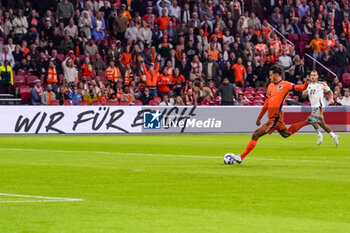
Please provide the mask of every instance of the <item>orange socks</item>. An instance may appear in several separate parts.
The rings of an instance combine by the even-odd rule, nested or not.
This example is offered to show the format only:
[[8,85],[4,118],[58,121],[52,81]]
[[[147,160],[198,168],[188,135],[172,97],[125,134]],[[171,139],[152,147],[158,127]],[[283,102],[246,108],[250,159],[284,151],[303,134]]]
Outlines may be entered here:
[[303,127],[309,124],[311,124],[306,121],[302,121],[304,122],[299,122],[292,125],[288,128],[289,133],[292,135],[298,131]]
[[245,150],[241,155],[241,158],[244,159],[255,147],[257,143],[257,141],[256,141],[252,139],[251,139],[247,146]]

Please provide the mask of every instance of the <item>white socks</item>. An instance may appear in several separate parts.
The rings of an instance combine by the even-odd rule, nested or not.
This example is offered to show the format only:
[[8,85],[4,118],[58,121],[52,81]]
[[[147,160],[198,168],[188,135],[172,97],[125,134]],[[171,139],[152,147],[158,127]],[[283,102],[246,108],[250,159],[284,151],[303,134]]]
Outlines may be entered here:
[[332,138],[336,136],[332,130],[330,133],[329,133]]

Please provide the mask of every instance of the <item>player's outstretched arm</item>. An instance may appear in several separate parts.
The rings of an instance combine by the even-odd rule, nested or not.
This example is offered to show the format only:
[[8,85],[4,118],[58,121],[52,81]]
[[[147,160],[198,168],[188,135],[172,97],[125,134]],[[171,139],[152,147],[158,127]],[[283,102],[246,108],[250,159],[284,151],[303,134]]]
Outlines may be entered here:
[[307,76],[305,83],[300,85],[294,85],[293,88],[295,91],[302,91],[306,90],[310,81],[309,80],[309,76]]

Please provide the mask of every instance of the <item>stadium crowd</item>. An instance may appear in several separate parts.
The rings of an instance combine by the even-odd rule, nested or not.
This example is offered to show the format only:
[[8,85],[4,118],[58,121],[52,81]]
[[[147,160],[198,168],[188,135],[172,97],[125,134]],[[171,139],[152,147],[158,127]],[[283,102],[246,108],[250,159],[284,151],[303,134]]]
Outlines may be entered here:
[[[35,105],[65,104],[176,105],[262,105],[264,101],[270,67],[276,63],[284,69],[283,78],[294,83],[302,83],[307,74],[314,69],[318,70],[322,80],[327,82],[333,91],[336,105],[350,105],[349,89],[350,85],[349,63],[350,59],[350,12],[348,0],[317,0],[313,1],[299,0],[251,0],[247,1],[201,0],[52,0],[44,1],[2,0],[0,7],[0,89],[1,93],[13,93],[21,96],[23,102]],[[290,98],[300,102],[305,102],[301,94],[291,93]],[[336,76],[307,56],[307,53],[334,72]]]

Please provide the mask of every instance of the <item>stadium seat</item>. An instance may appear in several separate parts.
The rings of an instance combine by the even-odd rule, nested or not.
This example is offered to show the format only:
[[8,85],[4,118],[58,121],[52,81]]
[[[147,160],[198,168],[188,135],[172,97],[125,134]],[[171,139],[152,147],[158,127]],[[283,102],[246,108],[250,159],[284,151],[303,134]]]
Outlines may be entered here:
[[300,100],[299,99],[299,97],[297,96],[292,96],[292,99],[296,101]]
[[98,72],[97,76],[101,77],[105,77],[106,75],[105,76],[105,71],[98,71]]
[[344,87],[349,88],[350,86],[350,73],[345,73],[342,75],[343,83]]
[[212,105],[210,106],[216,105],[215,101],[211,100],[207,100],[205,99],[201,101],[201,105]]
[[52,100],[51,103],[51,105],[56,106],[54,105],[59,105],[59,100]]
[[94,100],[93,102],[92,100],[92,105],[102,105],[102,103],[98,100]]
[[25,76],[21,75],[15,75],[14,78],[14,86],[17,87],[23,86],[26,85],[26,81]]
[[62,63],[64,59],[64,55],[62,54],[57,54],[57,57]]
[[134,105],[143,105],[142,101],[138,100],[135,100],[134,103]]
[[246,87],[245,90],[245,92],[255,92],[255,89],[252,87]]
[[88,105],[90,104],[86,101],[85,101],[82,100],[78,102],[78,105]]
[[149,105],[155,106],[159,105],[159,102],[155,100],[150,100],[149,103]]
[[235,89],[236,93],[240,93],[244,91],[241,90],[243,89],[239,87],[235,87]]
[[125,106],[130,105],[129,101],[121,101],[120,100],[119,105]]
[[257,90],[258,91],[266,92],[266,88],[264,87],[258,87]]
[[299,40],[299,37],[297,33],[289,33],[288,36],[288,40],[290,40],[293,44],[294,42]]
[[305,41],[303,42],[309,43],[310,39],[310,38],[309,34],[305,33],[301,33],[303,34],[300,34],[300,41]]
[[109,100],[107,100],[105,105],[116,106],[114,105],[119,105],[117,101]]
[[31,86],[29,87],[34,87],[35,83],[34,81],[38,79],[40,79],[36,76],[32,75],[28,75],[27,77],[26,75],[26,79],[27,85]]
[[154,96],[153,99],[154,100],[158,102],[159,103],[162,101],[160,97],[156,96]]
[[17,71],[17,75],[23,75],[24,76],[28,74],[28,72],[20,69],[20,70]]
[[72,101],[70,100],[64,100],[64,105],[74,105]]
[[220,105],[221,103],[221,96],[217,96],[215,100],[214,100],[217,105]]
[[21,86],[20,89],[20,94],[22,102],[22,103],[27,104],[29,104],[31,101],[31,90],[29,86]]

